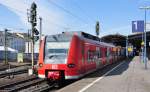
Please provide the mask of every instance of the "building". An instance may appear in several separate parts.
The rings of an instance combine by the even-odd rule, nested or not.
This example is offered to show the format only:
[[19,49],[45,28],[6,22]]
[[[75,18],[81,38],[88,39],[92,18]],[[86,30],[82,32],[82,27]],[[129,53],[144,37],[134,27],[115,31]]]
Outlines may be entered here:
[[0,31],[0,46],[4,46],[5,44],[5,35],[6,37],[6,43],[7,47],[9,47],[18,51],[19,52],[25,52],[25,39],[23,38],[23,34],[22,36],[17,34],[20,34],[18,33],[14,33],[6,32],[6,36],[4,31]]

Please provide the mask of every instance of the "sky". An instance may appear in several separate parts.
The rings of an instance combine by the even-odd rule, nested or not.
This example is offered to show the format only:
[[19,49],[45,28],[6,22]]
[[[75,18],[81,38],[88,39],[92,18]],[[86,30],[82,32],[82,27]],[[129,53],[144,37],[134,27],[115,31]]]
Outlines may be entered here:
[[[132,30],[131,21],[139,20],[143,20],[144,18],[144,10],[139,9],[139,7],[144,6],[150,6],[150,0],[0,0],[0,30],[5,30],[3,29],[7,28],[13,31],[22,32],[27,32],[27,30],[31,28],[31,24],[28,22],[27,17],[27,9],[30,9],[32,2],[34,2],[37,4],[38,22],[37,29],[39,29],[39,17],[42,17],[42,24],[43,22],[42,28],[43,34],[48,35],[59,33],[65,31],[82,31],[95,35],[95,27],[96,21],[100,21],[100,36],[102,36],[112,34],[116,34],[127,35],[132,34]],[[150,19],[150,11],[147,11],[147,21],[149,21]]]

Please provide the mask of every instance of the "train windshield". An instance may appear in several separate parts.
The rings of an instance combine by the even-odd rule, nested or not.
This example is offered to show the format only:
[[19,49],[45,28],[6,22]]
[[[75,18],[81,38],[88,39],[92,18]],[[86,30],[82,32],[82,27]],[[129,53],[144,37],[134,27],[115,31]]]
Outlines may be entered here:
[[69,46],[69,42],[47,42],[45,48],[45,63],[50,64],[65,64],[67,62],[67,58]]

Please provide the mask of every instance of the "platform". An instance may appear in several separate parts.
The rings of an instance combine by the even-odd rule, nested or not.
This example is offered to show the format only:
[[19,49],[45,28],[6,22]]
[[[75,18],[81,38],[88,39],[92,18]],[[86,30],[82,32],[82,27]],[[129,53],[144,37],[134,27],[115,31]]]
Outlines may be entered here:
[[149,69],[145,70],[144,65],[145,64],[138,59],[140,59],[139,56],[135,56],[131,61],[126,61],[122,62],[114,67],[108,71],[102,76],[88,77],[82,78],[82,79],[75,82],[57,91],[60,92],[150,92],[150,62],[148,62],[148,68]]

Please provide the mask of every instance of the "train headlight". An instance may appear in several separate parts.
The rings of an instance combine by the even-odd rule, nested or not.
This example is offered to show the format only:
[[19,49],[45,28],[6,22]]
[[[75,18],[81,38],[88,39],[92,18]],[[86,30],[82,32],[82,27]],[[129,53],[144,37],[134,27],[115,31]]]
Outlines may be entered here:
[[44,65],[41,63],[39,63],[39,67],[42,67]]
[[75,64],[68,64],[67,66],[70,68],[74,68],[75,66]]

